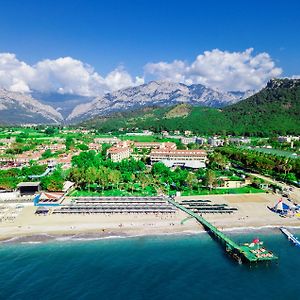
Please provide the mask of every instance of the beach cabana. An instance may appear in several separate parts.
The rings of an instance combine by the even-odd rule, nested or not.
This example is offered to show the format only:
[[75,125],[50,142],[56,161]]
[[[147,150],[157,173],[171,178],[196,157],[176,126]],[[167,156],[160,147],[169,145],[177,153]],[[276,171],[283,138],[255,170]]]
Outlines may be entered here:
[[40,215],[45,215],[49,213],[49,208],[40,206],[40,207],[37,208],[35,214]]

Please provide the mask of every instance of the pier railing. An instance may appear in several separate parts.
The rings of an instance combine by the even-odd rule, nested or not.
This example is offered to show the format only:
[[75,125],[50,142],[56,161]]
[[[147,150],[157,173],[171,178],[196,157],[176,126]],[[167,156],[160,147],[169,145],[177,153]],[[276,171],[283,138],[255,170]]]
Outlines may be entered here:
[[263,248],[254,249],[248,244],[243,245],[239,245],[222,232],[216,228],[216,227],[206,220],[201,216],[195,213],[189,209],[185,207],[171,198],[167,200],[176,207],[191,216],[195,218],[209,233],[220,241],[224,245],[226,250],[229,254],[240,262],[244,261],[249,262],[269,261],[279,259],[273,253]]

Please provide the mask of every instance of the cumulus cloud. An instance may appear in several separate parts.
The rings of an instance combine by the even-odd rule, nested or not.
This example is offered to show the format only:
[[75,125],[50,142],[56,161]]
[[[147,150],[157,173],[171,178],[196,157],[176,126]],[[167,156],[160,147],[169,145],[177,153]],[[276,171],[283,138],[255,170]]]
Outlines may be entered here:
[[98,73],[89,65],[70,57],[64,57],[53,60],[47,59],[40,61],[33,65],[29,65],[25,62],[21,61],[13,53],[0,53],[0,87],[11,91],[24,92],[29,92],[34,90],[42,92],[57,92],[63,94],[75,94],[85,96],[93,96],[100,95],[104,93],[132,86],[138,85],[144,82],[142,77],[132,78],[130,74],[123,68],[117,68],[104,77]]
[[294,75],[290,77],[292,78],[290,79],[300,79],[300,75]]
[[[93,67],[80,61],[70,57],[63,57],[51,60],[49,59],[42,60],[32,65],[18,59],[15,54],[9,53],[0,53],[0,88],[4,88],[11,91],[26,92],[34,91],[45,92],[57,92],[63,94],[73,94],[85,96],[97,96],[105,93],[132,86],[140,85],[144,83],[144,77],[134,77],[126,71],[124,67],[118,67],[105,75],[101,75],[95,71]],[[262,53],[254,54],[252,47],[242,52],[230,52],[217,49],[210,51],[206,51],[202,54],[198,55],[194,61],[190,63],[182,60],[176,60],[172,62],[167,62],[149,63],[143,67],[146,78],[149,77],[156,79],[192,84],[199,83],[214,88],[226,91],[231,90],[238,90],[243,91],[251,89],[260,89],[271,78],[279,76],[282,72],[281,68],[276,67],[274,62],[268,53]]]
[[210,87],[219,89],[224,91],[237,90],[243,91],[251,89],[259,89],[271,78],[279,76],[282,72],[281,68],[276,67],[274,62],[268,53],[263,52],[253,55],[253,48],[249,48],[242,52],[230,52],[217,49],[210,51],[206,51],[202,54],[198,55],[194,61],[190,63],[180,60],[176,60],[170,63],[166,62],[148,63],[145,67],[145,74],[161,80],[167,80],[175,82],[180,82],[188,84],[202,84]]

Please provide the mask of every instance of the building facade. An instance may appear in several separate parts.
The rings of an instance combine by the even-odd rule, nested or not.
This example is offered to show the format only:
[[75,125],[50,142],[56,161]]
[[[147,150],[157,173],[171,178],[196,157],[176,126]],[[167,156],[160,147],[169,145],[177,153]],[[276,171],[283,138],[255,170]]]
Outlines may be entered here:
[[114,162],[119,162],[130,157],[131,152],[131,148],[127,147],[112,147],[107,150],[107,156]]
[[151,151],[150,155],[150,159],[151,163],[162,162],[166,165],[170,167],[175,166],[181,166],[193,168],[202,168],[206,167],[207,155],[206,151],[202,150],[178,150],[156,149]]

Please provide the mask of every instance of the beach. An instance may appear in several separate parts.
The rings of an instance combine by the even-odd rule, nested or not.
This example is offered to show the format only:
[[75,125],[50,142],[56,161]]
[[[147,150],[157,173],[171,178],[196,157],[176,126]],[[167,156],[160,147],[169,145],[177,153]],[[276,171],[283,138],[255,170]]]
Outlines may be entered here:
[[[170,214],[147,214],[143,213],[137,214],[99,214],[81,215],[77,214],[69,215],[51,214],[44,216],[35,215],[36,207],[32,206],[25,206],[13,222],[0,223],[0,240],[5,241],[15,238],[22,238],[43,240],[55,236],[68,237],[72,236],[99,237],[121,237],[150,235],[185,234],[195,234],[204,230],[201,224],[183,212],[178,210],[174,213]],[[237,209],[237,211],[231,214],[204,214],[203,216],[210,222],[221,230],[233,230],[237,229],[241,230],[249,228],[280,227],[280,226],[295,227],[300,226],[300,221],[298,217],[283,218],[269,210],[266,206],[273,206],[278,199],[278,195],[266,194],[260,194],[219,195],[201,196],[177,197],[176,201],[180,202],[184,200],[209,200],[215,204],[226,204]]]

